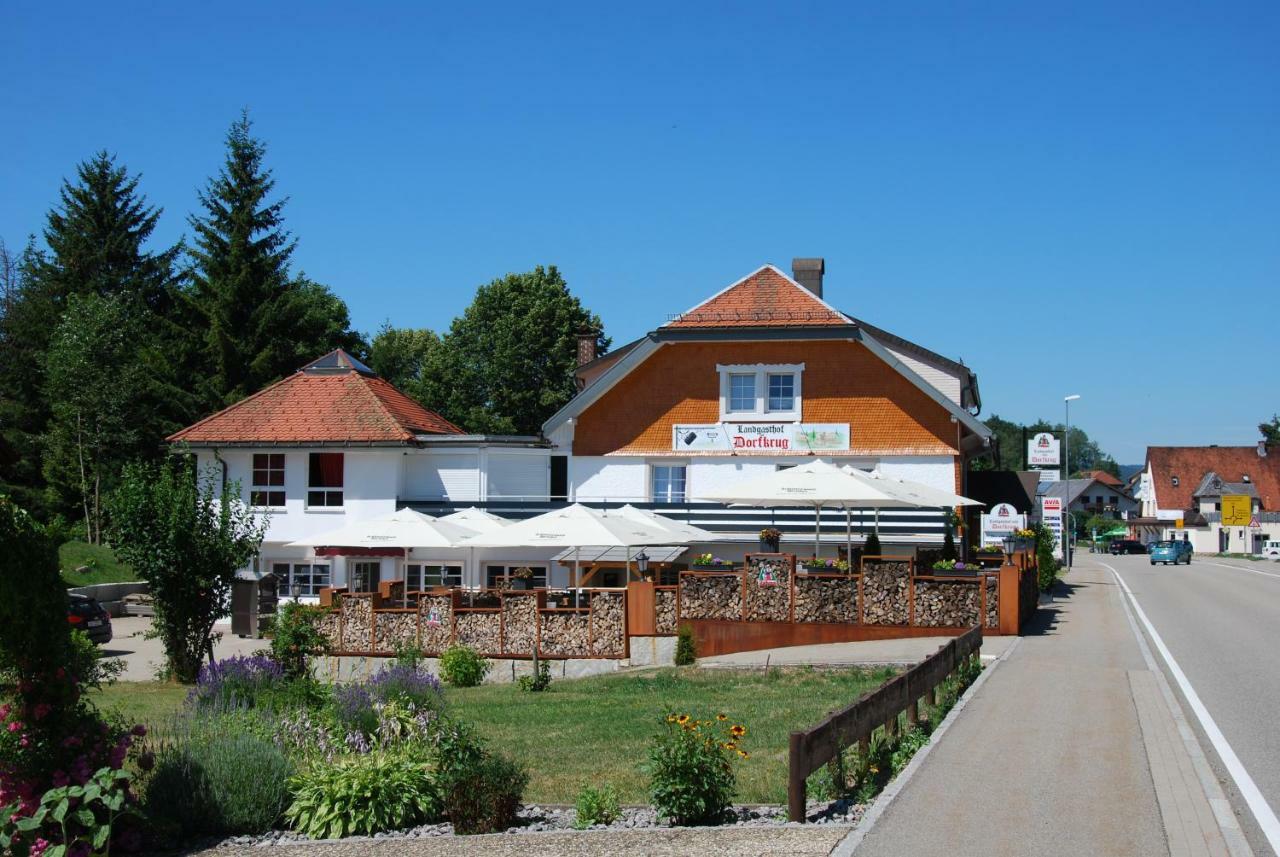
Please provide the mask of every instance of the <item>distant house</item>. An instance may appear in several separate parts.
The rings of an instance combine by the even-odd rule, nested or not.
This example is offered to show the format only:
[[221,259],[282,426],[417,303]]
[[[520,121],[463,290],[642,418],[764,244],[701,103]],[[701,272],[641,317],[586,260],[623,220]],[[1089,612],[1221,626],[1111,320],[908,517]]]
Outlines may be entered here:
[[1075,517],[1077,524],[1082,524],[1089,517],[1098,516],[1107,517],[1120,521],[1133,516],[1137,513],[1139,505],[1110,474],[1105,474],[1109,478],[1106,482],[1096,478],[1063,480],[1041,483],[1037,495],[1063,499],[1069,512]]
[[[1151,534],[1163,538],[1184,538],[1190,540],[1197,552],[1227,552],[1260,553],[1264,542],[1280,536],[1280,456],[1270,455],[1264,444],[1251,446],[1148,447],[1145,467],[1139,478],[1138,498],[1141,504],[1141,518],[1138,523]],[[1247,496],[1251,517],[1247,525],[1222,526],[1223,496]]]

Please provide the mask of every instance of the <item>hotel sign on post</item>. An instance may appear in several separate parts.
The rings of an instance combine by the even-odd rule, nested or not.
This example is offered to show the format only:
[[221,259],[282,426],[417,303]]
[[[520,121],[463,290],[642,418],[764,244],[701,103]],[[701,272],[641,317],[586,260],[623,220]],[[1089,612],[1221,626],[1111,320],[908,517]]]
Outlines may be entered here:
[[795,453],[848,450],[850,446],[850,424],[790,423],[720,423],[716,424],[685,424],[673,426],[673,451],[765,451]]
[[982,545],[999,544],[1003,538],[1026,526],[1025,516],[1017,512],[1015,507],[1007,503],[1001,503],[993,506],[990,513],[981,515]]
[[1041,497],[1041,521],[1053,532],[1055,539],[1055,556],[1060,559],[1064,558],[1063,549],[1063,501],[1061,497]]
[[1028,442],[1027,461],[1029,466],[1058,466],[1060,462],[1060,440],[1048,432],[1040,432],[1033,436]]

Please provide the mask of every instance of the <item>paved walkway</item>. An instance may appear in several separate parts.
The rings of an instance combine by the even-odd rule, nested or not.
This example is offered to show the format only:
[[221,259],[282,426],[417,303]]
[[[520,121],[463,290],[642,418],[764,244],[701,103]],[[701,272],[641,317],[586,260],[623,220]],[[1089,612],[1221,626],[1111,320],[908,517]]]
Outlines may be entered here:
[[982,687],[854,853],[862,857],[910,854],[914,857],[977,855],[1226,855],[1228,851],[1160,684],[1164,679],[1150,669],[1110,574],[1083,558],[1064,587],[1069,594],[1040,609],[1029,633]]
[[[812,665],[817,666],[914,665],[935,652],[953,638],[944,636],[797,646],[729,654],[700,659],[698,663],[699,667],[718,668],[763,667],[766,663],[772,666]],[[999,657],[1011,646],[1016,637],[984,636],[982,654],[987,659]]]
[[[120,677],[122,681],[147,681],[154,680],[165,661],[162,643],[159,639],[144,637],[152,625],[152,618],[131,616],[114,618],[112,622],[113,639],[102,647],[104,656],[123,659],[126,668]],[[217,625],[214,630],[223,635],[214,648],[215,657],[222,658],[238,654],[247,654],[270,647],[270,640],[242,639],[231,633],[229,625]]]

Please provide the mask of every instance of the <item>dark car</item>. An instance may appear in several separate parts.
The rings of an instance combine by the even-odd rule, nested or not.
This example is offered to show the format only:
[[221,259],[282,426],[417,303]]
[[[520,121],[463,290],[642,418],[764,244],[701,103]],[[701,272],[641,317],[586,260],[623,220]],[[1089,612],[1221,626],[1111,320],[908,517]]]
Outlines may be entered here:
[[1137,540],[1125,539],[1118,539],[1111,542],[1109,548],[1109,553],[1113,555],[1130,554],[1147,554],[1147,547],[1143,543]]
[[94,643],[104,644],[112,640],[112,628],[109,614],[95,598],[70,592],[68,610],[68,622],[72,627],[81,631]]

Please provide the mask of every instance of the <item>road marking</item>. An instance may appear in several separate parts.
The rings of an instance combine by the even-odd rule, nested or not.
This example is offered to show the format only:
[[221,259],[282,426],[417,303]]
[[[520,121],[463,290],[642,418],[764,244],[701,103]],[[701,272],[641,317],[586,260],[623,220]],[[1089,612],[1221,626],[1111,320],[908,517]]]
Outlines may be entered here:
[[1112,573],[1169,669],[1190,707],[1246,802],[1273,851],[1280,855],[1280,820],[1273,811],[1212,717],[1126,583],[1116,570],[1107,564],[1098,562]]
[[1236,570],[1274,578],[1280,578],[1280,574],[1260,571],[1253,569],[1235,565],[1204,561],[1199,561],[1201,564]]

